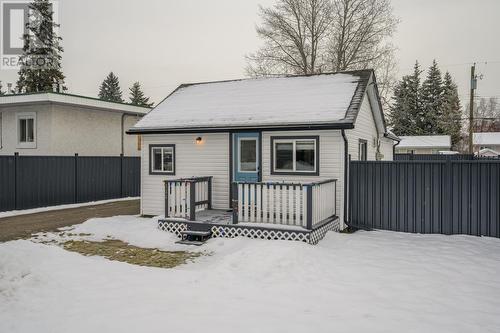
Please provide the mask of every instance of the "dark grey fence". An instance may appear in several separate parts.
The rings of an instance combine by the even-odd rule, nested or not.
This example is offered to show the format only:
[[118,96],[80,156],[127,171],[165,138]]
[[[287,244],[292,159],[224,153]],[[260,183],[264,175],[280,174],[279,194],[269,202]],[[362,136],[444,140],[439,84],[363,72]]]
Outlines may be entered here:
[[0,156],[0,211],[5,211],[93,201],[126,197],[140,196],[140,157],[126,157],[122,156],[110,157],[60,156],[17,156]]
[[354,161],[350,163],[349,180],[349,224],[355,227],[419,233],[465,234],[483,236],[500,237],[500,160],[447,160],[445,161],[395,161],[391,162],[371,161],[366,162]]

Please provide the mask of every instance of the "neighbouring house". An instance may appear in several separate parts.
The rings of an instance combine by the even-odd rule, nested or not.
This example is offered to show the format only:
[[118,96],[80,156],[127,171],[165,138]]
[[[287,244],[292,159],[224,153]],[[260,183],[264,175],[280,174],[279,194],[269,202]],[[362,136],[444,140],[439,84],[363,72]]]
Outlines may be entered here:
[[87,156],[110,156],[123,154],[127,156],[140,156],[140,137],[136,138],[125,135],[126,130],[132,126],[142,117],[149,112],[150,108],[140,107],[124,103],[115,103],[87,97],[53,92],[46,93],[10,94],[0,96],[0,155],[10,155],[16,153],[23,155],[72,155],[76,153]]
[[500,152],[500,132],[486,132],[482,133],[473,133],[473,148],[474,152],[480,156],[489,157],[494,157],[499,156]]
[[429,135],[425,136],[400,136],[401,142],[395,146],[395,152],[399,154],[439,154],[443,152],[447,152],[451,150],[451,137],[448,135]]
[[393,143],[399,139],[388,133],[381,106],[373,70],[356,71],[313,75],[234,80],[181,85],[127,132],[142,135],[141,210],[142,215],[166,215],[159,221],[161,229],[174,232],[183,237],[202,236],[229,236],[244,235],[254,237],[292,239],[315,243],[329,230],[342,228],[345,214],[347,167],[350,160],[393,160]]

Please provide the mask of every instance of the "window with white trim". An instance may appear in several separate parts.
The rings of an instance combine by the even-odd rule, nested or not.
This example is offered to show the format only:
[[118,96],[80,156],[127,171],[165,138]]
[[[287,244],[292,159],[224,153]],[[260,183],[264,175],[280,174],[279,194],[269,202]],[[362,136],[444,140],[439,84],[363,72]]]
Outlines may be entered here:
[[318,138],[299,137],[295,138],[272,138],[272,146],[273,166],[272,173],[277,174],[318,174],[319,169],[318,162],[319,161],[318,157]]
[[168,174],[172,175],[175,174],[175,145],[150,145],[150,174]]
[[18,148],[36,148],[36,113],[31,112],[29,113],[19,113],[16,115],[17,119],[17,128]]

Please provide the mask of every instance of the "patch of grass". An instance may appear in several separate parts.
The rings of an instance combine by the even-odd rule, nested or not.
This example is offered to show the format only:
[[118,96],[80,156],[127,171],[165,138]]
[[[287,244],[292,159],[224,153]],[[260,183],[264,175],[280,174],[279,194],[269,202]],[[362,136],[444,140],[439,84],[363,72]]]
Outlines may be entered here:
[[87,256],[91,256],[95,255],[104,257],[108,259],[143,266],[163,268],[172,268],[186,263],[200,256],[202,253],[194,253],[183,251],[163,251],[155,249],[142,248],[130,245],[119,240],[106,240],[102,242],[82,241],[72,241],[63,242],[64,249],[82,254]]

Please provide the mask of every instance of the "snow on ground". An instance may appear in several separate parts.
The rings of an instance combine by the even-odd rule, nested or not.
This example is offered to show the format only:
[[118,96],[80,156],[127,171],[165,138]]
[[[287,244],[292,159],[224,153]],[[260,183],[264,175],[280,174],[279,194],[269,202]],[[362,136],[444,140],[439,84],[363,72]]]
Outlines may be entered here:
[[42,212],[57,210],[67,209],[74,208],[89,206],[104,204],[113,202],[122,201],[137,200],[141,197],[129,197],[125,198],[122,198],[105,200],[82,203],[52,206],[31,209],[0,212],[0,218],[37,213]]
[[254,240],[245,238],[229,239],[213,239],[199,249],[173,244],[176,239],[169,234],[156,229],[155,220],[135,217],[115,217],[91,220],[73,229],[71,233],[93,233],[92,239],[102,239],[111,236],[139,246],[204,251],[213,255],[198,258],[192,263],[172,269],[147,268],[66,251],[59,247],[22,240],[0,244],[0,332],[90,332],[94,331],[123,332],[191,332],[196,329],[211,332],[491,332],[500,332],[500,239],[465,236],[419,235],[385,232],[359,232],[349,235],[330,232],[316,247],[298,242]]

